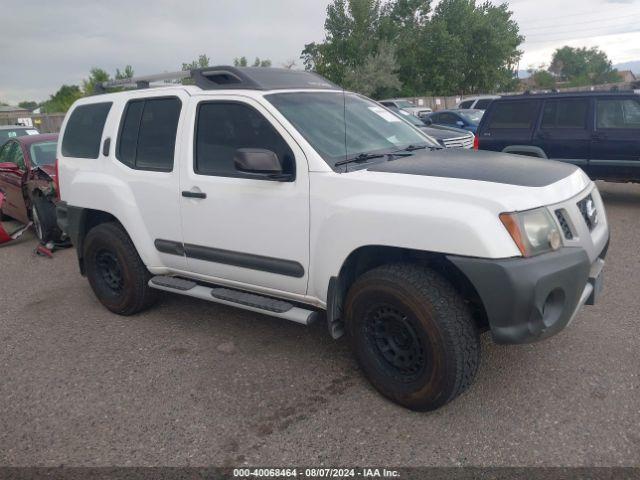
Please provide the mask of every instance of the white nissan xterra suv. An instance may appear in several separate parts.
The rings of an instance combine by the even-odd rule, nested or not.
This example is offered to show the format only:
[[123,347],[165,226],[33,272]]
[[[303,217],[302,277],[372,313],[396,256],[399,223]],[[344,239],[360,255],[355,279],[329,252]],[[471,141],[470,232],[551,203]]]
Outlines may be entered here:
[[336,339],[346,332],[364,374],[383,395],[413,410],[431,410],[446,404],[470,386],[478,368],[480,357],[479,331],[489,330],[497,343],[518,344],[545,339],[566,327],[584,304],[592,304],[600,290],[609,234],[604,207],[596,185],[577,167],[565,163],[490,152],[444,150],[419,130],[371,100],[342,90],[314,73],[281,69],[214,67],[185,73],[195,85],[172,84],[159,88],[145,88],[159,76],[129,80],[140,88],[78,99],[65,117],[58,149],[60,202],[57,208],[59,226],[74,240],[80,267],[98,298],[111,312],[130,316],[152,305],[159,290],[225,304],[307,325],[324,311],[330,334]]

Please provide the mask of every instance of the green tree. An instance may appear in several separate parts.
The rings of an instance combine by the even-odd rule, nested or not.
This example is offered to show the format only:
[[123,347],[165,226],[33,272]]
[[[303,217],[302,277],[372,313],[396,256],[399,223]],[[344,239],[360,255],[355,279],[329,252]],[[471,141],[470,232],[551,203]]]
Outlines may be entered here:
[[31,111],[32,110],[36,109],[38,107],[38,103],[34,101],[23,101],[18,104],[19,108],[23,108]]
[[444,95],[454,93],[466,94],[492,92],[514,88],[517,82],[515,71],[522,53],[518,48],[524,39],[519,33],[519,28],[506,4],[495,6],[488,2],[477,5],[475,0],[444,0],[438,4],[430,21],[423,30],[423,54],[417,60],[425,74],[424,88],[436,94]]
[[104,82],[111,80],[110,75],[104,70],[100,68],[94,67],[90,71],[89,78],[83,80],[83,85],[82,89],[85,96],[93,95],[97,84]]
[[134,71],[131,65],[126,65],[122,72],[120,69],[116,69],[115,79],[121,80],[122,79],[128,79],[133,77],[134,75]]
[[75,101],[83,96],[83,93],[79,86],[75,85],[63,85],[56,93],[50,96],[49,100],[42,105],[43,112],[48,113],[65,113]]
[[205,54],[201,54],[198,58],[189,63],[182,63],[181,71],[185,71],[201,68],[205,68],[210,66],[210,58]]
[[376,53],[369,54],[363,63],[346,72],[344,82],[344,87],[374,98],[378,98],[392,96],[400,90],[402,85],[396,72],[398,68],[395,56],[395,49],[389,42],[381,42]]
[[[254,63],[251,65],[254,67],[271,67],[272,63],[270,59],[261,59],[258,57],[256,57]],[[240,57],[236,57],[233,62],[235,67],[245,67],[250,66],[248,62],[247,57],[244,56]]]
[[234,66],[239,67],[247,67],[248,65],[248,61],[246,57],[244,56],[242,56],[242,57],[234,59]]
[[463,94],[510,89],[517,84],[515,70],[522,53],[518,48],[523,39],[506,3],[496,6],[489,2],[479,4],[474,0],[442,0],[432,12],[431,0],[390,0],[383,4],[378,0],[334,0],[327,9],[324,42],[306,44],[301,56],[306,69],[315,71],[342,85],[347,74],[351,75],[378,51],[381,41],[396,45],[395,54],[398,76],[402,85],[401,93],[407,96],[429,93],[441,95],[457,93]]
[[339,84],[343,82],[346,72],[354,69],[364,62],[368,55],[374,53],[377,49],[379,26],[381,11],[379,0],[334,0],[327,8],[327,16],[325,22],[325,40],[321,43],[311,43],[306,45],[301,55],[306,70],[313,70]]
[[554,89],[556,86],[556,77],[542,66],[538,69],[530,69],[529,72],[534,83],[537,88],[544,89]]
[[261,59],[257,57],[256,58],[252,66],[255,67],[264,67],[266,68],[271,67],[272,63],[271,60],[267,59]]
[[555,50],[549,70],[570,84],[574,86],[615,82],[619,80],[617,70],[614,69],[611,62],[605,53],[596,47],[590,48],[575,48],[567,46]]
[[[198,58],[189,63],[182,63],[181,70],[183,71],[187,71],[201,68],[205,68],[210,66],[210,58],[205,54],[201,54]],[[190,78],[185,78],[174,83],[181,83],[184,85],[189,85],[195,82]]]

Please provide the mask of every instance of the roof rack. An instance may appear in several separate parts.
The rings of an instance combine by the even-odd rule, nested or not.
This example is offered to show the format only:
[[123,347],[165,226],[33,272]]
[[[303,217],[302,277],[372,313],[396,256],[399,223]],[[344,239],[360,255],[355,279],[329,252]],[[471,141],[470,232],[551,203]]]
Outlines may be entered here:
[[216,66],[211,67],[121,79],[99,83],[95,88],[95,93],[104,93],[113,88],[150,88],[152,83],[177,81],[185,79],[191,79],[195,85],[204,90],[229,89],[273,90],[280,89],[328,89],[333,90],[341,88],[315,73],[306,71],[281,68]]

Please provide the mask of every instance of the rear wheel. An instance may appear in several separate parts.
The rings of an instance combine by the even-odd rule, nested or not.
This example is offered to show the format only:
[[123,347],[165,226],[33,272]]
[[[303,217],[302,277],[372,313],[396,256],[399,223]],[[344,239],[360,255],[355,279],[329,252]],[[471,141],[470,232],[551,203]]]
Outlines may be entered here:
[[128,235],[120,226],[114,223],[104,223],[90,230],[85,239],[84,246],[84,262],[89,283],[97,297],[104,306],[113,312],[122,315],[132,315],[146,309],[154,303],[157,297],[157,292],[148,286],[151,275],[142,261]]
[[479,367],[480,351],[479,335],[471,315],[462,298],[448,282],[433,271],[416,265],[395,264],[379,267],[364,274],[353,284],[347,296],[345,308],[348,333],[357,359],[366,376],[378,391],[398,404],[413,410],[433,410],[449,402],[466,390],[471,384]]

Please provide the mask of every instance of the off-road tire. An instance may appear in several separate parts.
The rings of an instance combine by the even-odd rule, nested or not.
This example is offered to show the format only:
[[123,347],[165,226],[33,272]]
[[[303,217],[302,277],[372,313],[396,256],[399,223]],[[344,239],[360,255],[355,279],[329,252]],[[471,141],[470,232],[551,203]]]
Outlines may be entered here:
[[41,243],[45,244],[49,242],[60,242],[62,233],[57,224],[57,219],[55,205],[47,199],[37,194],[33,199],[33,204],[31,208],[31,218],[34,224],[33,226],[36,236]]
[[347,331],[353,351],[366,377],[381,394],[404,407],[418,411],[434,410],[453,400],[471,385],[478,369],[480,360],[480,342],[478,330],[470,312],[462,298],[449,282],[433,270],[413,264],[392,264],[379,267],[365,273],[355,281],[348,292],[345,304],[345,316]]
[[[90,230],[84,241],[84,266],[90,285],[100,302],[109,310],[120,315],[133,315],[150,307],[157,300],[157,292],[147,285],[152,276],[140,258],[129,236],[119,224],[109,222],[101,224]],[[105,268],[105,263],[110,263],[112,269]]]

